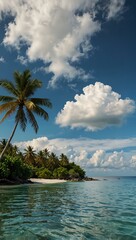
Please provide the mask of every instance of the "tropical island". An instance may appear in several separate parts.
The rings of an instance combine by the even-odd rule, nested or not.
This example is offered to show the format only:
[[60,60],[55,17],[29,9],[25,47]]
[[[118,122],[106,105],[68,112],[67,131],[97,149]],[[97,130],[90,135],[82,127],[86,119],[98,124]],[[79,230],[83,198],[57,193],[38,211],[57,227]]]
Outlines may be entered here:
[[[81,167],[77,165],[73,162],[70,163],[67,157],[67,156],[62,153],[59,157],[52,152],[50,153],[46,148],[43,150],[36,153],[32,147],[28,146],[23,152],[19,151],[19,150],[16,145],[9,144],[9,145],[6,152],[3,157],[3,159],[0,164],[0,182],[1,184],[6,183],[29,183],[28,179],[33,178],[56,179],[62,179],[74,181],[80,181],[84,179],[85,177],[85,172]],[[4,138],[0,143],[0,151],[2,151],[7,142]]]
[[[37,133],[39,127],[35,115],[41,116],[44,120],[48,120],[49,117],[47,112],[43,107],[51,108],[52,104],[50,100],[46,98],[34,98],[33,96],[36,90],[42,87],[42,82],[37,79],[32,79],[31,74],[29,70],[26,70],[22,73],[18,72],[14,72],[14,82],[6,80],[0,80],[0,86],[10,94],[8,95],[0,96],[0,113],[4,114],[0,122],[1,123],[6,119],[13,115],[15,120],[15,124],[11,135],[8,140],[3,139],[0,143],[0,183],[20,183],[29,182],[28,179],[33,178],[58,179],[75,180],[77,181],[85,179],[85,171],[81,167],[77,165],[73,162],[69,162],[68,157],[62,153],[59,157],[52,152],[50,153],[46,148],[43,150],[36,153],[34,149],[30,145],[22,152],[15,146],[10,143],[19,124],[23,131],[25,131],[28,122],[30,123],[36,133]],[[90,178],[86,178],[87,181]]]

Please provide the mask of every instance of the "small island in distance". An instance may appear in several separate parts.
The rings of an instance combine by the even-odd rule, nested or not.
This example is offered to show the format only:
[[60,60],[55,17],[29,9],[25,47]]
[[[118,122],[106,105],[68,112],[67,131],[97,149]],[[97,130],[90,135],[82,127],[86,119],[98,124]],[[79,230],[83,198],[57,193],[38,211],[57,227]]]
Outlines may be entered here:
[[[0,184],[13,184],[32,183],[30,178],[51,179],[61,179],[71,181],[89,181],[98,180],[93,178],[87,177],[85,171],[78,165],[73,162],[69,162],[68,157],[63,153],[58,157],[55,153],[51,152],[46,148],[44,150],[37,152],[29,145],[23,152],[19,150],[17,146],[10,143],[6,152],[3,157],[2,161],[0,163]],[[0,151],[2,151],[8,141],[4,139],[0,143]]]

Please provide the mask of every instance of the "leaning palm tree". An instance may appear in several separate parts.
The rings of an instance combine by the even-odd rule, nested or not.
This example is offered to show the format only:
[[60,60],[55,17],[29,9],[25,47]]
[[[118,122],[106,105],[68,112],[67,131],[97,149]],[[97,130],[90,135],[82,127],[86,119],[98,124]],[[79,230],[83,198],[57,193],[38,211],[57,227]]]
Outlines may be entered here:
[[0,86],[7,90],[8,91],[10,95],[8,96],[0,96],[0,102],[3,102],[0,106],[0,113],[6,112],[1,121],[0,122],[2,122],[12,114],[15,114],[15,125],[13,129],[12,133],[5,147],[1,153],[0,156],[0,160],[1,160],[6,150],[12,139],[16,129],[19,123],[22,130],[25,131],[27,123],[27,121],[29,121],[37,134],[38,128],[38,124],[34,114],[36,114],[42,117],[46,120],[48,120],[48,114],[42,107],[42,106],[50,108],[52,107],[52,105],[49,99],[45,98],[34,98],[32,97],[37,89],[42,87],[42,82],[37,79],[31,79],[31,74],[29,70],[25,70],[22,74],[17,71],[14,72],[14,78],[15,82],[13,84],[11,81],[5,80],[0,80]]

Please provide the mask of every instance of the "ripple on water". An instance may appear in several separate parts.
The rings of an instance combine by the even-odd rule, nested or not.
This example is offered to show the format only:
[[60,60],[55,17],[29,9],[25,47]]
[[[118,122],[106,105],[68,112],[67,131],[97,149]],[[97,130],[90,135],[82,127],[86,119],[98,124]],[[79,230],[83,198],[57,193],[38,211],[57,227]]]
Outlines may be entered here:
[[119,181],[116,180],[104,181],[70,183],[47,185],[31,185],[6,187],[2,187],[0,190],[1,195],[0,204],[0,239],[3,240],[33,240],[37,239],[46,240],[67,240],[65,239],[74,240],[120,240],[131,240],[136,239],[136,203],[136,196],[135,179],[129,180],[122,179]]

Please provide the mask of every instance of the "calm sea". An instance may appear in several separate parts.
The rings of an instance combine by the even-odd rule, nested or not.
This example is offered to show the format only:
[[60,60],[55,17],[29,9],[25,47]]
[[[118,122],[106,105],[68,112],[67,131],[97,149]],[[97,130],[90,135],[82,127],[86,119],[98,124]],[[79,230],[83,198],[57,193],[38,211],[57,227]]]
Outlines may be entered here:
[[101,179],[100,181],[68,183],[47,185],[35,184],[31,185],[11,186],[0,186],[0,239],[3,240],[64,240],[68,239],[71,240],[106,240],[110,239],[119,240],[131,240],[136,239],[136,177],[122,177],[120,178],[107,178],[107,180]]

